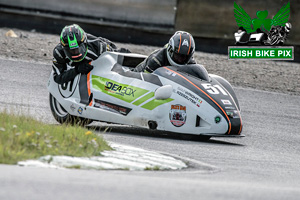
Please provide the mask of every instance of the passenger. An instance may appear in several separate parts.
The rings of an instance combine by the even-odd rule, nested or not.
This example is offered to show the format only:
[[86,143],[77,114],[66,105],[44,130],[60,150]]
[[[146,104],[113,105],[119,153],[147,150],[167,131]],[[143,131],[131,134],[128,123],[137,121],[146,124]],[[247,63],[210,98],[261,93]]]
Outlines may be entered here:
[[177,31],[170,39],[168,44],[166,44],[163,48],[156,50],[152,53],[141,63],[133,71],[140,72],[144,72],[151,73],[160,67],[165,66],[184,66],[188,64],[196,64],[195,59],[194,61],[193,56],[195,49],[195,43],[193,38],[191,34],[187,32],[183,31]]

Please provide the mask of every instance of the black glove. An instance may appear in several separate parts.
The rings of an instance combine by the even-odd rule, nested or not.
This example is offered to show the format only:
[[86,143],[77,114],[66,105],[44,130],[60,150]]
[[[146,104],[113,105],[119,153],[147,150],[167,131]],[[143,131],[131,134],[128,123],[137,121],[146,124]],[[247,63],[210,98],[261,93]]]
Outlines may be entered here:
[[80,65],[76,68],[75,69],[77,73],[87,74],[93,69],[93,65],[92,65],[88,63],[80,63],[82,64],[78,64]]

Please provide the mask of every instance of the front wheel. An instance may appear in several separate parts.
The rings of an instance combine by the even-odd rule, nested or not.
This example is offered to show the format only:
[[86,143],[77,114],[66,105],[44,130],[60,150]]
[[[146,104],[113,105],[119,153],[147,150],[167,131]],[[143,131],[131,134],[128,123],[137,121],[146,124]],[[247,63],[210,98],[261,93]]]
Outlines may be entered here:
[[92,121],[92,120],[79,117],[75,116],[69,114],[55,98],[50,94],[49,95],[49,99],[50,107],[52,114],[56,121],[60,123],[61,124],[70,124],[72,125],[77,124],[83,126],[85,126],[93,122]]

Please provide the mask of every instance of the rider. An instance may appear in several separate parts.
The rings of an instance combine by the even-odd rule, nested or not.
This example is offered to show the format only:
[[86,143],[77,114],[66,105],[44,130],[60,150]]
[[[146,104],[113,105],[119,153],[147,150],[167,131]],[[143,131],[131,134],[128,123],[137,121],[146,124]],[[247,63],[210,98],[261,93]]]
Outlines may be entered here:
[[187,32],[183,31],[177,31],[170,39],[168,44],[167,44],[162,48],[157,50],[152,53],[141,63],[133,70],[137,72],[142,72],[151,73],[158,68],[164,66],[184,66],[188,64],[196,64],[195,59],[194,61],[193,56],[195,49],[195,43],[193,38],[191,34]]
[[[73,24],[64,27],[61,33],[60,38],[60,43],[54,48],[53,53],[53,64],[52,66],[54,70],[54,79],[58,84],[62,84],[69,81],[74,79],[77,74],[88,74],[93,68],[90,62],[97,59],[103,52],[108,51],[118,51],[116,45],[107,39],[99,37],[96,37],[90,34],[84,32],[84,31],[79,25]],[[128,50],[122,48],[121,50],[129,51]]]
[[285,26],[272,26],[271,29],[268,34],[268,37],[265,43],[267,45],[283,45],[283,44],[287,38],[292,28],[291,23],[286,23]]

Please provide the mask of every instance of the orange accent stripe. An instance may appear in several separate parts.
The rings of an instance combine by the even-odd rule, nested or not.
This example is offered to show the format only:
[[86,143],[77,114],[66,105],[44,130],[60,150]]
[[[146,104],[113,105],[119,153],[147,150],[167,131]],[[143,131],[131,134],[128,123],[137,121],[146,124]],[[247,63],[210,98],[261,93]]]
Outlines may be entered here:
[[179,53],[181,45],[181,32],[180,34],[180,42],[178,52]]
[[203,93],[209,98],[221,109],[228,121],[229,126],[228,133],[229,135],[231,131],[231,123],[229,118],[226,113],[220,105],[211,97],[200,88],[192,82],[180,74],[166,67],[163,68],[165,68],[170,71],[171,71],[176,74],[178,75],[187,81]]
[[[87,84],[88,92],[89,98],[91,94],[90,81],[90,71],[87,75]],[[92,106],[93,102],[92,100],[89,105],[90,106]]]
[[190,40],[189,48],[188,52],[188,56],[189,55],[191,47],[191,36],[189,36]]

